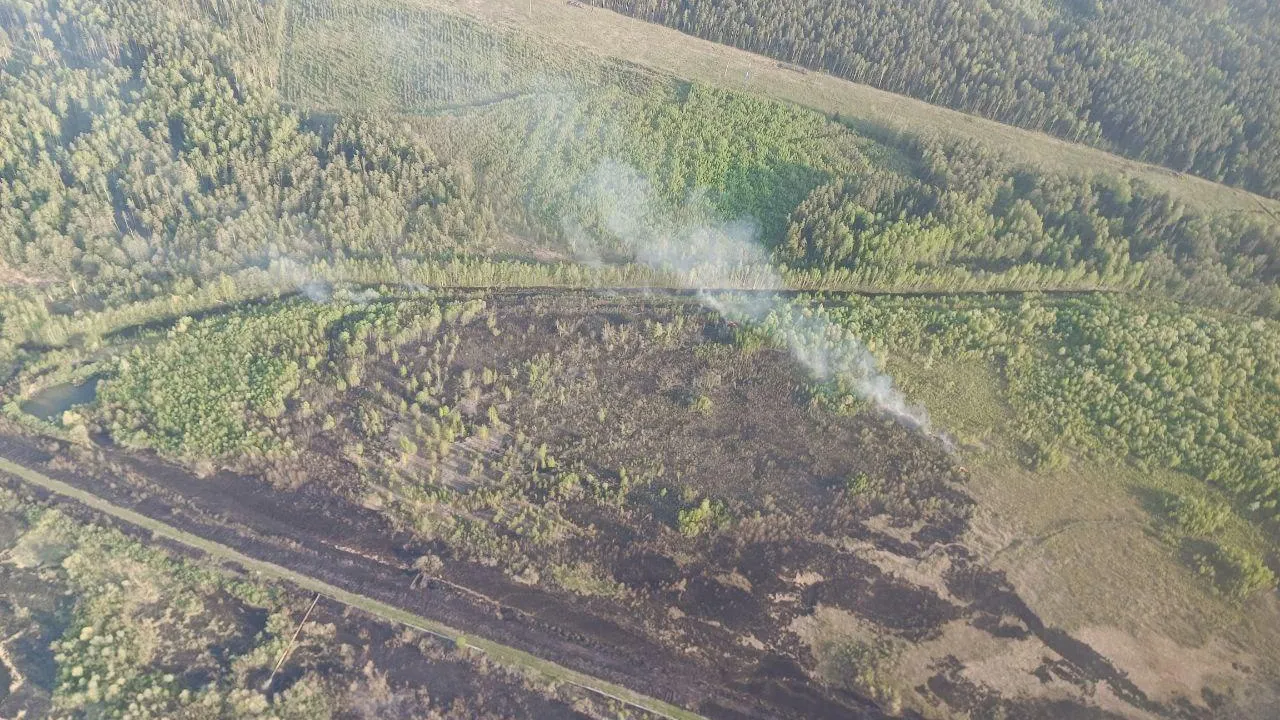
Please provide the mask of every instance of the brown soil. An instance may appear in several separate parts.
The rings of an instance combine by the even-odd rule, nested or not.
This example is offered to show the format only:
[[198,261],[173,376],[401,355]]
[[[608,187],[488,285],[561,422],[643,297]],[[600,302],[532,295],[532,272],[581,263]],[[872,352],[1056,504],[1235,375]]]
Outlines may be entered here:
[[[905,645],[931,641],[959,622],[1001,643],[1043,643],[1043,683],[1071,700],[1006,697],[961,675],[954,658],[937,657],[934,676],[914,693],[954,712],[1004,712],[1010,717],[1107,717],[1090,698],[1101,685],[1134,714],[1175,718],[1212,717],[1202,703],[1158,703],[1088,644],[1042,622],[1000,574],[979,566],[962,543],[971,506],[955,463],[937,443],[870,412],[838,416],[809,401],[807,377],[783,353],[767,349],[744,355],[729,340],[733,330],[684,301],[573,295],[495,300],[497,335],[478,323],[457,330],[448,348],[427,342],[371,366],[361,391],[338,400],[317,395],[312,404],[339,417],[336,429],[321,431],[317,419],[296,429],[308,449],[301,486],[283,492],[253,477],[224,472],[203,478],[155,457],[104,446],[78,453],[12,436],[0,437],[0,454],[169,524],[336,585],[716,718],[884,718],[875,702],[821,680],[813,650],[793,625],[823,607],[846,612],[877,636]],[[437,484],[420,478],[432,461],[424,450],[397,465],[396,481],[453,498],[448,507],[505,550],[497,559],[470,540],[415,530],[410,502],[387,492],[371,504],[369,474],[379,458],[399,458],[393,438],[413,423],[383,398],[413,396],[402,380],[428,370],[433,358],[447,358],[445,400],[478,426],[491,405],[504,419],[491,438],[456,440]],[[583,562],[623,588],[618,592],[581,596],[526,573]],[[339,450],[355,438],[350,404],[379,402],[392,430],[372,439],[359,465]],[[545,488],[557,472],[518,460],[541,445],[559,464],[599,483],[565,500]],[[680,512],[705,498],[723,504],[724,522],[691,538],[678,531]],[[526,512],[568,527],[549,542],[524,537],[497,518]],[[479,378],[486,368],[511,381],[505,397],[497,381],[472,392],[457,380],[466,369]],[[863,472],[878,482],[874,496],[849,496],[844,481]],[[428,553],[446,560],[438,578],[421,578],[412,563]],[[547,363],[548,385],[522,385],[529,363]],[[525,468],[529,489],[510,491],[521,476],[495,476],[499,468]],[[653,343],[654,321],[684,329]],[[709,397],[709,411],[690,411],[691,396]],[[497,509],[480,501],[502,490]],[[902,566],[930,582],[907,581]],[[466,470],[479,457],[479,475]],[[517,464],[499,465],[504,452]]]
[[[447,711],[450,717],[532,717],[559,720],[584,720],[592,716],[571,707],[565,696],[528,684],[523,676],[514,675],[440,639],[393,626],[324,598],[310,615],[300,641],[270,685],[271,695],[286,692],[308,671],[318,671],[338,685],[360,686],[352,695],[356,700],[339,718],[417,718],[430,711]],[[4,662],[0,664],[0,717],[42,717],[49,711],[57,673],[50,645],[62,635],[73,598],[47,574],[0,562],[0,631],[10,640],[4,644]],[[254,649],[267,625],[267,611],[248,605],[219,589],[202,598],[201,613],[184,618],[183,635],[207,641],[185,645],[179,653],[157,658],[155,669],[175,674],[180,688],[197,689],[234,675],[231,660]],[[266,668],[248,678],[248,687],[262,687],[269,673]],[[22,676],[17,693],[10,693],[10,662]],[[89,522],[103,522],[103,518],[79,509],[71,511]],[[162,602],[154,608],[156,621],[163,623],[168,610]],[[167,550],[186,555],[186,548],[166,545]],[[295,605],[306,606],[310,600],[299,593]],[[13,611],[19,605],[31,612],[24,617]]]

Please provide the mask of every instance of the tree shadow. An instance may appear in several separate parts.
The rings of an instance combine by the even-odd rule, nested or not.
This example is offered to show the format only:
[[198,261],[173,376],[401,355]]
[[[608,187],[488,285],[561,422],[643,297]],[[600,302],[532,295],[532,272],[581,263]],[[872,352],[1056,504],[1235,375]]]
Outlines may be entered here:
[[1144,486],[1130,488],[1129,493],[1150,516],[1161,526],[1167,526],[1169,509],[1175,505],[1178,496],[1172,492],[1156,488]]

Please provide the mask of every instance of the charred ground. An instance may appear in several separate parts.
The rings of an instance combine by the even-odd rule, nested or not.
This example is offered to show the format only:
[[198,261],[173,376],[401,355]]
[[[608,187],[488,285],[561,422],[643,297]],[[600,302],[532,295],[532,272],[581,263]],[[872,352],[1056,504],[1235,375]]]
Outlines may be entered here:
[[[227,567],[215,568],[180,546],[149,541],[132,528],[117,528],[94,513],[72,505],[55,506],[29,488],[7,482],[0,490],[0,539],[4,560],[0,565],[0,629],[3,633],[0,711],[7,717],[71,717],[124,710],[137,717],[261,714],[268,707],[276,717],[391,717],[492,718],[518,716],[565,718],[610,717],[617,709],[576,689],[540,685],[469,650],[416,631],[396,627],[323,598],[308,612],[312,597]],[[298,638],[273,674],[274,667],[304,617]]]
[[[1209,717],[1204,705],[1155,702],[1091,646],[1041,621],[999,572],[989,571],[965,543],[973,507],[960,461],[936,438],[828,393],[785,351],[682,296],[631,297],[562,293],[508,297],[381,297],[368,305],[312,306],[302,299],[252,309],[231,323],[208,317],[183,330],[133,338],[144,354],[108,373],[99,402],[86,413],[94,440],[62,468],[68,478],[172,523],[332,581],[716,717],[842,717],[920,711],[1052,717],[1138,712],[1167,717]],[[293,439],[290,447],[246,445],[217,459],[136,447],[160,436],[158,428],[130,423],[119,391],[150,355],[183,359],[162,349],[190,333],[206,342],[273,315],[296,321],[300,312],[331,318],[300,354],[305,371],[275,409],[245,425],[247,435]],[[1025,669],[1042,689],[1033,695],[990,687],[966,675],[955,644],[960,636],[1040,659]],[[171,448],[194,447],[195,438],[169,438]]]

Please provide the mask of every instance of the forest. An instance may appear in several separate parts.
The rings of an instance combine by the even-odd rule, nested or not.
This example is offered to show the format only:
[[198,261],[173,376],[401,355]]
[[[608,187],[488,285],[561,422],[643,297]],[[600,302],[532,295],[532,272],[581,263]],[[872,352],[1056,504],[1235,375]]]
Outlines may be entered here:
[[1280,13],[1266,0],[1231,0],[1209,3],[1132,0],[1104,2],[1090,0],[978,1],[948,2],[929,0],[864,2],[808,0],[593,0],[592,4],[886,90],[1099,147],[1176,170],[1235,185],[1272,197],[1280,193],[1280,149],[1277,45],[1280,41]]
[[[282,106],[250,43],[235,44],[230,33],[203,31],[190,6],[119,0],[83,13],[16,4],[2,16],[10,59],[0,100],[0,226],[8,240],[3,259],[25,284],[42,287],[70,307],[122,306],[171,295],[192,296],[229,281],[261,286],[255,268],[303,283],[313,264],[392,263],[402,275],[469,257],[483,263],[599,256],[600,248],[576,248],[568,230],[582,213],[583,181],[605,162],[621,162],[650,179],[662,212],[674,212],[695,189],[703,201],[682,211],[747,220],[783,276],[809,289],[1067,289],[1156,290],[1175,298],[1272,316],[1280,310],[1274,282],[1280,269],[1280,222],[1269,217],[1191,210],[1126,178],[1049,176],[1010,164],[989,148],[908,137],[889,147],[817,113],[734,92],[673,82],[630,67],[568,65],[597,80],[564,95],[552,79],[522,95],[460,113],[399,116],[362,112],[303,113],[304,104],[331,105],[323,87]],[[488,61],[501,70],[520,60],[541,78],[565,61],[552,52],[455,19],[447,27],[444,71]],[[336,50],[300,67],[321,77],[333,67],[360,68],[379,56],[349,58],[340,66]],[[411,108],[409,91],[394,85],[379,102]],[[438,31],[444,21],[424,11],[403,21]],[[288,88],[298,83],[290,52],[277,72]],[[576,272],[495,267],[497,274]],[[378,13],[362,9],[354,19],[382,22]],[[311,7],[302,3],[298,27],[305,27]],[[48,314],[37,306],[4,315]]]
[[[836,717],[948,707],[955,717],[1056,717],[1048,696],[1186,719],[1251,709],[1280,679],[1242,671],[1274,660],[1269,626],[1280,558],[1280,217],[1177,200],[1130,176],[1058,173],[1012,161],[990,143],[877,129],[739,88],[683,80],[427,4],[384,0],[0,0],[0,437],[40,438],[50,466],[146,509],[173,503],[164,521],[202,523],[282,552],[328,548],[414,604],[458,601],[504,632],[550,633],[549,653],[580,646],[634,672],[642,690],[686,706],[745,707],[769,717],[797,696]],[[1264,3],[1058,2],[849,3],[624,0],[593,3],[791,62],[1280,197],[1275,11]],[[298,599],[195,569],[0,491],[0,535],[21,559],[56,544],[57,562],[20,567],[81,596],[50,640],[57,672],[44,699],[69,718],[132,712],[126,698],[158,717],[207,703],[212,718],[258,706],[290,718],[352,702],[310,662],[323,645],[380,669],[341,674],[343,688],[377,681],[382,665],[350,637],[310,637],[290,694],[252,690]],[[131,629],[177,623],[192,643],[209,633],[121,594],[118,575],[141,576],[191,607],[267,619],[207,674],[166,679],[166,646]],[[1141,645],[1153,632],[1180,648],[1219,634],[1252,655],[1202,662],[1254,691],[1136,690],[1160,669],[1128,676],[1085,640],[1102,625]],[[587,705],[569,692],[515,685],[495,669],[492,705],[404,704],[455,718]],[[473,660],[405,636],[405,653],[466,677]],[[1051,690],[975,671],[1032,658],[1008,673]],[[1134,631],[1136,613],[1169,619]],[[109,649],[160,648],[134,659]]]

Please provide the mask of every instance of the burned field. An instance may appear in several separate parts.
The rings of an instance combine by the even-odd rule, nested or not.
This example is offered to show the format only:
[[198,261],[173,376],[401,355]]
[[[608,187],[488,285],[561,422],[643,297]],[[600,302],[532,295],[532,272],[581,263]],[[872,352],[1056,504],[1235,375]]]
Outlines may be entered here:
[[537,685],[480,655],[424,633],[395,627],[323,598],[314,605],[308,595],[243,574],[214,569],[174,547],[143,545],[132,534],[101,524],[102,518],[75,507],[56,508],[20,486],[12,489],[0,486],[0,703],[3,717],[280,717],[493,718],[519,716],[569,719],[613,716],[614,709],[573,689]]
[[[703,44],[675,76],[670,61],[690,38],[661,38],[612,13],[546,3],[434,2],[104,0],[98,3],[18,2],[0,12],[1,127],[0,194],[0,592],[0,717],[448,717],[881,718],[1280,718],[1280,222],[1263,204],[1125,164],[1085,162],[1061,142],[1046,157],[1010,156],[1007,132],[979,139],[954,117],[921,134],[874,116],[917,117],[887,96],[814,85],[770,99],[788,69]],[[324,596],[280,676],[265,679],[315,592]],[[1006,20],[1057,23],[1072,14],[1004,2]],[[1171,66],[1139,46],[1130,71]],[[1221,121],[1228,97],[1187,106]]]
[[[938,438],[827,391],[784,348],[705,310],[693,297],[538,293],[426,299],[385,293],[376,299],[320,306],[293,299],[227,319],[207,318],[144,338],[107,367],[99,399],[68,420],[91,440],[58,465],[68,478],[166,521],[413,610],[714,717],[874,717],[905,712],[1101,717],[1112,713],[1197,718],[1203,708],[1159,705],[1086,644],[1042,623],[1000,575],[986,570],[965,544],[972,508],[960,462]],[[232,406],[244,416],[228,435],[216,409],[189,422],[156,402],[168,397],[167,377],[189,384],[228,382],[215,368],[185,369],[181,343],[194,342],[205,359],[212,344],[235,332],[293,348],[296,359],[261,402]],[[301,341],[272,336],[273,322],[307,328]],[[998,674],[968,672],[967,663],[988,667],[1017,657]],[[151,357],[179,365],[147,367]],[[230,449],[201,455],[201,446]]]

